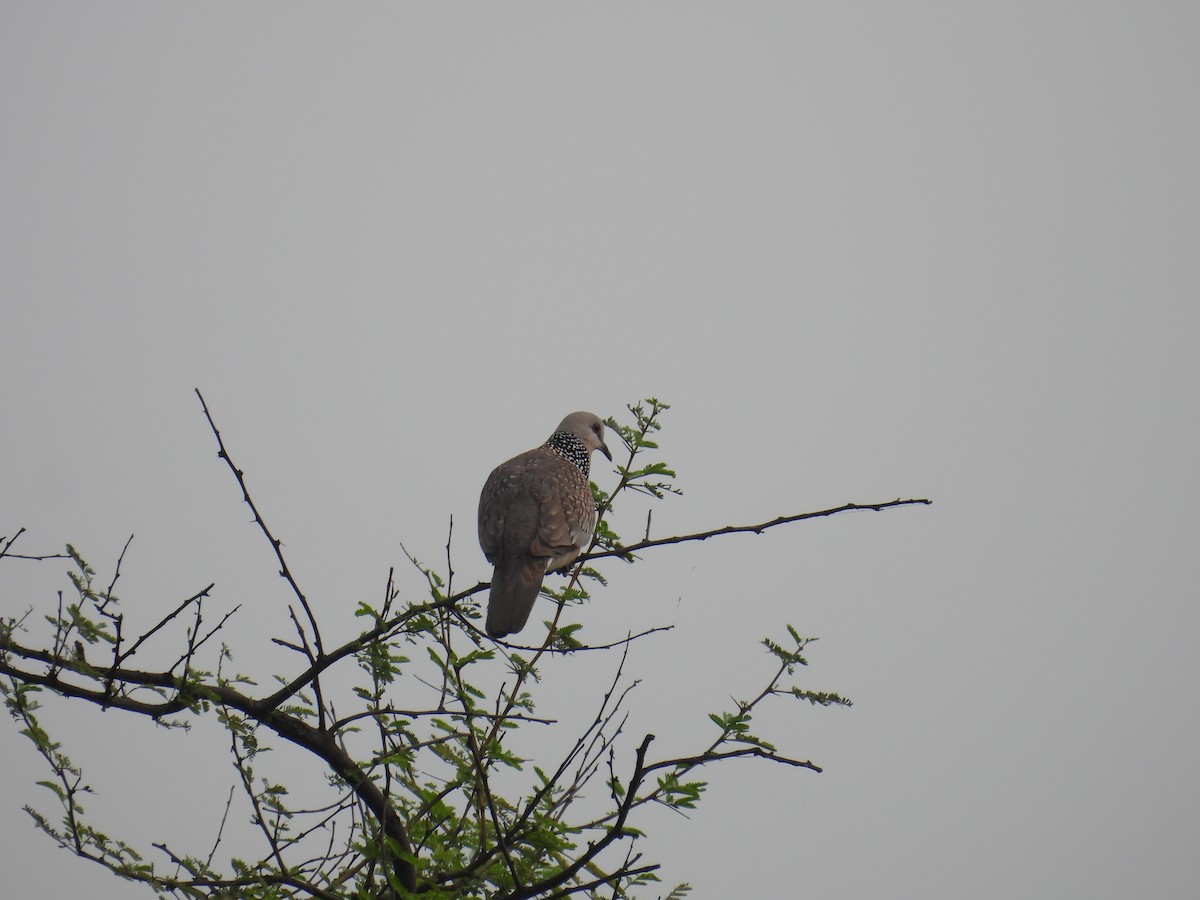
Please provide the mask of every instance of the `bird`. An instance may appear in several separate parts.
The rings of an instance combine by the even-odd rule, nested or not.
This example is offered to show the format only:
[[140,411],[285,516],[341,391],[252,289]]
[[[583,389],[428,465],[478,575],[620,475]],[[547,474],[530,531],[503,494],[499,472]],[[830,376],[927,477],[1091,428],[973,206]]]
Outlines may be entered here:
[[612,455],[604,440],[604,423],[597,415],[579,410],[566,416],[544,444],[502,463],[491,472],[481,491],[478,516],[479,541],[486,559],[494,566],[486,622],[486,633],[496,639],[523,630],[548,572],[565,569],[589,546],[595,526],[596,508],[589,484],[591,452],[597,449],[611,461]]

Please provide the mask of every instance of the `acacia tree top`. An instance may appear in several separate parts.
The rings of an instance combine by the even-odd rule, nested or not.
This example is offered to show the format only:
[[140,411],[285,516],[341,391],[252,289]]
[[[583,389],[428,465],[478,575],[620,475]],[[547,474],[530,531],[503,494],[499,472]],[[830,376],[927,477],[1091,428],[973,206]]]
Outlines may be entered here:
[[[449,559],[446,575],[409,557],[429,586],[425,598],[403,598],[390,569],[382,600],[355,610],[367,626],[340,646],[330,647],[274,532],[268,527],[207,406],[197,392],[219,449],[294,598],[273,641],[291,651],[296,662],[267,689],[236,673],[233,652],[218,640],[238,609],[213,612],[213,584],[188,596],[165,615],[150,619],[115,594],[124,550],[106,587],[72,545],[62,554],[22,555],[13,550],[23,530],[0,540],[0,560],[69,560],[72,596],[38,620],[30,610],[0,618],[0,684],[8,709],[52,774],[44,783],[61,809],[59,820],[29,809],[37,828],[70,851],[167,897],[313,898],[632,897],[657,881],[657,864],[646,858],[636,818],[650,804],[690,810],[704,791],[696,770],[744,756],[819,773],[814,762],[784,753],[751,730],[755,712],[767,701],[784,696],[823,706],[850,704],[838,694],[804,688],[795,679],[809,641],[788,625],[786,640],[762,642],[772,659],[756,694],[710,716],[713,737],[685,756],[654,758],[652,733],[630,743],[623,732],[632,684],[622,673],[632,646],[666,626],[603,644],[588,644],[568,612],[605,584],[599,564],[615,558],[632,563],[647,551],[861,509],[881,510],[929,500],[857,504],[686,534],[623,543],[610,524],[616,503],[636,493],[660,500],[676,492],[674,471],[655,454],[665,404],[653,398],[629,407],[629,422],[606,421],[624,444],[616,488],[607,493],[591,485],[599,513],[595,533],[561,589],[543,588],[554,612],[539,639],[528,645],[489,638],[478,628],[481,583],[455,591]],[[138,849],[90,824],[81,801],[88,791],[81,770],[42,725],[39,701],[48,697],[112,709],[176,728],[209,716],[230,732],[234,783],[244,796],[240,810],[229,804],[225,815],[247,815],[259,833],[260,845],[237,847],[229,860],[217,860],[225,819],[208,846],[185,850],[160,842]],[[549,656],[587,652],[617,653],[613,678],[594,687],[594,716],[558,759],[528,759],[517,753],[513,734],[558,726],[534,713],[539,664]],[[319,759],[330,775],[327,802],[315,810],[290,807],[288,786],[267,773],[262,751],[281,738]],[[153,647],[167,663],[148,670],[133,666]],[[592,802],[580,802],[591,785]]]

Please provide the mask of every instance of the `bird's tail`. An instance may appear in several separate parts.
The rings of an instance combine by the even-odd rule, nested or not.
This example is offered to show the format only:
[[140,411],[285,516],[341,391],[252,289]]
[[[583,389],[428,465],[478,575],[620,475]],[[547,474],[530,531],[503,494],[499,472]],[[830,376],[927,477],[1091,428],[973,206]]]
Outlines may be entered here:
[[528,619],[539,593],[545,571],[545,561],[534,556],[519,560],[501,560],[496,567],[492,578],[486,624],[487,633],[494,638],[521,631]]

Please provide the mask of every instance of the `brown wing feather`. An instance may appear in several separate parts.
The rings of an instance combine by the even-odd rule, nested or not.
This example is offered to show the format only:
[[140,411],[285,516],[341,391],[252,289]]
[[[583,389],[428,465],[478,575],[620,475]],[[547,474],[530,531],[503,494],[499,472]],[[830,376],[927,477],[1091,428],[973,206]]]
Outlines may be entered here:
[[559,569],[575,559],[592,532],[595,512],[587,482],[577,468],[552,451],[540,448],[522,454],[494,469],[481,492],[478,527],[480,543],[486,557],[495,567],[489,600],[487,632],[497,637],[520,630],[528,619],[549,564]]

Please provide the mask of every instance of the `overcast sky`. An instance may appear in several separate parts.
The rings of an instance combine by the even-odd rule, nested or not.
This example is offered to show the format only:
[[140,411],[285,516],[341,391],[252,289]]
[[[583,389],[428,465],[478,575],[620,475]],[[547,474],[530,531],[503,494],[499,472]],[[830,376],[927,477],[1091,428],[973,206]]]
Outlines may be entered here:
[[[430,563],[443,559],[449,518],[458,584],[489,576],[473,532],[477,491],[493,465],[540,442],[570,410],[614,414],[648,394],[672,403],[662,444],[685,493],[655,510],[655,533],[685,532],[843,504],[929,496],[935,505],[847,516],[658,552],[636,568],[609,568],[613,585],[580,614],[596,642],[657,624],[676,627],[635,647],[630,735],[655,730],[665,751],[710,734],[705,714],[757,689],[770,664],[756,642],[789,624],[817,636],[804,683],[851,696],[852,710],[782,708],[763,725],[783,751],[824,765],[822,775],[742,763],[713,771],[709,796],[690,821],[661,815],[646,851],[699,897],[1192,899],[1200,895],[1199,531],[1200,443],[1200,6],[1191,3],[103,4],[0,3],[0,535],[25,527],[24,552],[53,552],[69,540],[105,574],[132,533],[119,591],[130,614],[150,618],[214,580],[216,604],[244,604],[235,628],[246,639],[278,622],[288,596],[207,431],[193,388],[199,387],[329,631],[346,639],[358,600],[378,597],[401,544]],[[96,795],[87,806],[103,830],[149,844],[165,833],[212,834],[234,774],[215,728],[185,737],[46,702]],[[26,802],[54,812],[33,747],[0,722],[0,863],[7,897],[149,897],[51,846],[20,809]],[[0,565],[0,616],[54,602],[65,565]],[[542,709],[588,702],[610,678],[613,661],[556,666]],[[614,524],[633,536],[646,517],[635,504]]]

